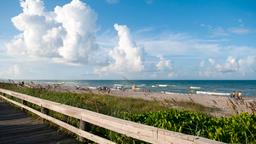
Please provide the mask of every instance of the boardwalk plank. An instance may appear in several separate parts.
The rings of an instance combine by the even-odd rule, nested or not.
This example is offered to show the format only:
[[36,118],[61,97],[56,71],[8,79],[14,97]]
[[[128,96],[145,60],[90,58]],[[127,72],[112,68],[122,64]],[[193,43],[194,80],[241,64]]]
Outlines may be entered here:
[[8,104],[3,102],[4,101],[0,101],[0,143],[3,144],[52,144],[61,143],[65,144],[67,143],[72,144],[77,142],[75,139],[65,135],[52,128],[50,128],[46,123],[45,125],[42,121],[38,121],[28,116],[23,112],[19,110],[14,108]]

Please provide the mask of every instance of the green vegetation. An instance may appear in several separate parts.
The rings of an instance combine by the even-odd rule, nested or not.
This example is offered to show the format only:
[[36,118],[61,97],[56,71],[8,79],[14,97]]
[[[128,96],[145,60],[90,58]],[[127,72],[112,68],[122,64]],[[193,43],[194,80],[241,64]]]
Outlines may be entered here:
[[[256,114],[251,115],[246,113],[230,117],[223,117],[217,118],[197,111],[203,111],[214,110],[200,105],[188,103],[179,103],[182,105],[189,106],[195,110],[193,111],[171,109],[169,102],[148,101],[129,98],[122,98],[105,95],[99,95],[90,93],[82,94],[54,92],[41,89],[22,88],[12,84],[6,84],[0,83],[0,87],[3,88],[8,89],[27,94],[49,100],[95,111],[101,113],[137,122],[157,127],[188,134],[200,136],[215,140],[231,143],[256,143]],[[118,143],[143,143],[135,140],[105,129],[94,126],[90,126],[89,131],[98,135],[105,137]],[[50,115],[67,122],[78,127],[78,120],[50,111]]]
[[242,114],[230,117],[223,117],[219,118],[213,117],[200,113],[184,111],[176,110],[171,110],[167,111],[151,112],[140,114],[134,114],[130,113],[124,116],[125,119],[153,126],[183,133],[200,136],[215,140],[221,141],[229,143],[256,143],[256,114],[251,115],[247,113],[242,113]]
[[175,102],[175,103],[168,101],[160,102],[162,101],[149,101],[141,99],[128,98],[124,98],[107,95],[102,95],[91,93],[85,93],[81,94],[64,92],[58,92],[41,89],[34,88],[18,87],[14,84],[0,83],[0,88],[8,89],[11,90],[26,94],[44,99],[61,103],[73,106],[90,110],[112,116],[119,117],[119,113],[126,112],[139,113],[156,111],[165,110],[169,110],[173,106],[181,106],[187,110],[191,110],[199,112],[205,112],[217,110],[213,108],[202,106],[203,105],[187,102]]

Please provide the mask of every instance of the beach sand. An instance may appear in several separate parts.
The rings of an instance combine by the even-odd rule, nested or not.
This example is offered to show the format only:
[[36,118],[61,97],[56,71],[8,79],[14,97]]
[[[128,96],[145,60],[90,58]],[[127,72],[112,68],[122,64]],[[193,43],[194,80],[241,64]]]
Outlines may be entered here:
[[185,102],[199,104],[206,107],[215,108],[220,110],[218,111],[212,111],[211,114],[215,116],[228,116],[241,113],[242,112],[247,112],[249,113],[256,112],[256,98],[250,97],[246,97],[242,99],[244,100],[238,100],[230,97],[224,96],[205,95],[199,94],[181,94],[177,93],[167,94],[160,93],[146,92],[142,92],[124,91],[126,92],[116,90],[111,92],[110,96],[111,95],[121,97],[129,97],[148,100],[162,101],[165,102],[167,101],[173,103],[173,105],[179,106],[180,102]]
[[167,102],[172,104],[175,107],[182,107],[179,103],[190,103],[199,104],[203,106],[218,109],[218,111],[212,111],[208,113],[215,116],[229,116],[240,113],[245,112],[251,113],[256,112],[256,97],[245,97],[241,100],[236,99],[229,96],[217,96],[213,95],[195,94],[188,94],[172,93],[164,94],[166,93],[144,92],[138,92],[130,90],[123,91],[119,90],[111,90],[110,93],[102,92],[95,89],[89,89],[88,87],[74,86],[68,86],[60,84],[56,85],[56,84],[49,85],[41,84],[39,85],[28,85],[26,86],[33,87],[37,87],[44,88],[49,90],[62,92],[85,93],[91,93],[107,95],[111,95],[113,96],[126,98],[127,97],[134,98],[139,100],[142,99],[152,101],[162,101],[163,103]]

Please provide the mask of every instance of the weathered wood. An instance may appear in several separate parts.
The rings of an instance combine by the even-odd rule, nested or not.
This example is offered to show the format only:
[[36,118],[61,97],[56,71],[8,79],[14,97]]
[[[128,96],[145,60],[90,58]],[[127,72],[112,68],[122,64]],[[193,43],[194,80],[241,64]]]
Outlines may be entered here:
[[47,108],[41,107],[41,112],[47,115],[48,115],[49,111]]
[[26,143],[30,144],[34,144],[41,143],[39,144],[60,143],[78,143],[75,139],[75,138],[68,136],[63,133],[58,132],[56,129],[50,127],[46,124],[42,123],[42,121],[39,121],[30,117],[25,113],[21,111],[19,111],[11,105],[1,98],[0,99],[0,143],[3,144],[26,144]]
[[[7,93],[5,94],[11,95],[17,98],[25,100],[29,102],[49,109],[66,115],[72,117],[76,118],[89,123],[111,130],[124,135],[150,143],[163,144],[177,143],[178,144],[201,144],[205,143],[218,144],[222,142],[219,142],[200,137],[169,131],[162,129],[133,122],[112,117],[83,109],[62,104],[46,100],[41,99],[27,95],[7,90],[1,89],[0,88],[0,92]],[[60,126],[66,126],[71,132],[77,133],[77,131],[84,132],[84,131],[80,129],[78,130],[69,126],[62,122]],[[88,140],[89,133],[85,132]],[[56,119],[52,118],[54,122],[56,122]],[[45,118],[50,119],[49,116]],[[84,135],[78,134],[82,136]],[[42,116],[45,117],[45,115]]]
[[39,116],[40,117],[49,121],[72,132],[89,140],[102,144],[115,144],[115,143],[108,140],[95,135],[84,131],[80,129],[66,123],[54,118],[42,113],[31,108],[15,101],[10,99],[3,96],[0,96],[3,99],[9,102],[25,109]]
[[[86,122],[82,120],[80,120],[80,123],[79,128],[82,130],[86,130]],[[84,142],[86,140],[84,138],[80,136],[79,139],[79,141]]]
[[[27,101],[23,100],[21,100],[21,101],[23,105],[27,105]],[[24,108],[20,108],[23,109],[21,110],[25,112],[26,110]]]
[[22,103],[23,105],[27,105],[27,101],[23,100],[22,99]]

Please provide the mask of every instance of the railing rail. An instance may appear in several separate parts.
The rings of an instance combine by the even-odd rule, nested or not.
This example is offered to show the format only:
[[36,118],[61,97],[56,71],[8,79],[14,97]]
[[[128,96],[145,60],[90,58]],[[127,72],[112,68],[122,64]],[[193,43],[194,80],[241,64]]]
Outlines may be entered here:
[[[90,133],[84,130],[86,126],[86,122],[124,135],[140,140],[151,143],[158,144],[170,144],[174,143],[181,144],[204,144],[208,143],[215,144],[219,144],[222,142],[219,142],[200,137],[174,132],[154,127],[125,120],[109,116],[83,109],[46,100],[24,94],[4,89],[0,89],[0,91],[2,94],[0,97],[5,100],[31,112],[37,115],[42,118],[54,123],[78,135],[82,138],[88,139],[97,143],[104,143],[108,144],[113,142],[106,139]],[[59,120],[48,115],[47,116],[48,110],[51,110],[80,120],[80,128],[77,128]],[[41,112],[40,112],[25,105],[27,102],[31,103],[41,107]],[[22,103],[17,102],[6,97],[5,95],[9,95],[16,98],[22,100]]]

